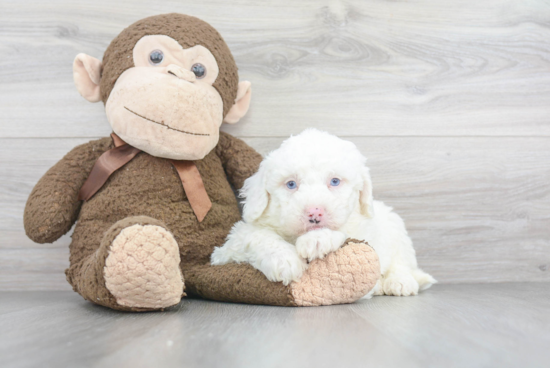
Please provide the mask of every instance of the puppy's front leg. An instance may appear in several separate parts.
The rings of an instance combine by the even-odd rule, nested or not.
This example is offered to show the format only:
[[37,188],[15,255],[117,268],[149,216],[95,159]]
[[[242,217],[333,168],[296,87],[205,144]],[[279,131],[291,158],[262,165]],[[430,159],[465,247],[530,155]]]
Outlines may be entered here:
[[300,256],[311,261],[318,258],[322,259],[329,253],[336,250],[341,247],[347,238],[346,234],[340,231],[335,231],[325,228],[322,229],[312,230],[299,237],[296,242],[296,250]]
[[259,228],[241,221],[235,225],[228,236],[226,243],[221,247],[215,249],[211,257],[211,263],[214,265],[220,265],[235,262],[245,262],[249,263],[264,274],[268,280],[275,282],[281,282],[285,285],[289,284],[293,281],[299,280],[307,267],[307,263],[298,254],[295,247],[272,230],[264,228]]

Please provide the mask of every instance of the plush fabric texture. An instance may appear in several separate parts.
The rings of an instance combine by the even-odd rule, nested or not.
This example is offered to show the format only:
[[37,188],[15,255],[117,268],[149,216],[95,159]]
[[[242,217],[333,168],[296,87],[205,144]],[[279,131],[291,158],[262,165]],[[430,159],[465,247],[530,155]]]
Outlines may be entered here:
[[110,139],[105,138],[76,147],[45,173],[35,186],[29,196],[24,213],[24,223],[27,236],[37,243],[51,243],[69,231],[72,226],[77,219],[82,203],[78,198],[79,191],[86,180],[94,164],[101,154],[112,147]]
[[324,259],[318,259],[312,262],[304,273],[301,279],[286,286],[281,282],[271,282],[260,272],[247,263],[231,263],[219,266],[197,266],[184,271],[188,292],[210,299],[222,301],[283,306],[315,306],[351,303],[359,299],[372,290],[380,276],[380,269],[376,252],[365,242],[354,239],[348,239],[340,249],[327,255]]
[[219,74],[213,86],[221,95],[223,102],[223,116],[225,116],[235,101],[238,84],[238,70],[229,48],[219,33],[207,23],[197,18],[182,14],[173,13],[149,17],[138,21],[123,30],[111,43],[103,55],[103,72],[100,83],[101,99],[105,104],[117,79],[124,71],[134,66],[133,61],[133,49],[136,43],[143,37],[149,35],[166,35],[178,41],[183,48],[188,48],[198,45],[202,45],[211,51],[217,61],[219,69]]
[[189,293],[194,295],[198,295],[204,298],[220,301],[282,306],[296,306],[289,286],[285,286],[279,282],[271,282],[259,271],[254,268],[249,264],[245,263],[239,264],[234,263],[220,266],[203,265],[194,267],[184,270],[184,276],[186,280],[186,286]]
[[151,308],[129,307],[118,304],[116,297],[107,289],[104,275],[107,258],[113,242],[122,231],[135,225],[144,225],[165,226],[162,222],[145,216],[132,216],[116,222],[103,234],[99,247],[91,254],[80,263],[78,268],[70,268],[65,271],[69,283],[73,286],[73,290],[77,292],[85,299],[93,303],[123,311],[134,311],[138,312],[156,310],[156,308]]
[[352,303],[365,295],[374,288],[380,276],[380,267],[377,254],[372,247],[368,246],[365,242],[354,239],[348,239],[343,247],[336,251],[328,254],[324,259],[317,259],[310,263],[308,269],[299,281],[291,283],[291,292],[297,306],[314,306]]
[[104,275],[106,287],[116,299],[117,303],[124,306],[157,309],[169,307],[178,303],[181,299],[184,286],[180,265],[179,247],[173,236],[161,226],[136,224],[123,229],[112,242],[105,264]]
[[122,229],[118,222],[137,216],[144,216],[159,222],[151,224],[164,227],[173,234],[179,246],[182,269],[189,267],[208,264],[213,248],[222,244],[232,225],[240,219],[240,211],[232,187],[240,189],[246,179],[256,171],[262,157],[242,141],[221,131],[218,145],[202,160],[195,162],[203,180],[207,192],[212,202],[212,208],[201,223],[198,222],[187,199],[179,176],[169,160],[155,157],[141,152],[131,161],[112,175],[101,189],[87,202],[78,201],[78,192],[91,170],[94,163],[101,154],[114,146],[111,138],[105,138],[76,147],[45,174],[32,191],[26,206],[24,218],[26,232],[31,239],[39,243],[52,242],[67,232],[78,217],[70,247],[70,267],[66,272],[68,280],[76,291],[92,302],[120,310],[142,310],[138,308],[129,309],[119,305],[104,285],[103,269],[107,255],[113,240]]

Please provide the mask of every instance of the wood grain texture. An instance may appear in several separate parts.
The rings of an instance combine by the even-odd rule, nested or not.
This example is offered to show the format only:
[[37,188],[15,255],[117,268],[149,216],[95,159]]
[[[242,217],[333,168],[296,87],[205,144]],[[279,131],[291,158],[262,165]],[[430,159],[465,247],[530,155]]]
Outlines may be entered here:
[[312,125],[353,140],[370,159],[377,197],[392,205],[405,219],[415,242],[420,264],[442,282],[550,281],[550,61],[550,3],[544,0],[430,1],[334,0],[258,1],[133,1],[1,0],[0,5],[0,239],[0,290],[69,290],[63,272],[68,263],[69,235],[50,245],[37,245],[26,238],[22,225],[22,213],[27,196],[41,175],[74,146],[110,133],[102,104],[90,104],[78,95],[72,81],[72,61],[79,51],[100,58],[112,38],[134,21],[153,14],[179,12],[196,15],[220,30],[235,55],[242,78],[253,82],[253,104],[245,120],[222,129],[242,138],[263,153],[275,148],[286,137]]
[[227,130],[239,136],[287,136],[309,126],[316,126],[342,135],[489,136],[550,136],[548,109],[550,102],[550,2],[543,0],[432,1],[332,0],[261,1],[192,1],[170,0],[153,3],[146,1],[3,0],[0,4],[0,118],[0,137],[90,137],[107,135],[108,127],[101,104],[90,104],[80,97],[73,86],[71,66],[76,54],[82,51],[100,59],[111,39],[132,22],[149,15],[170,12],[184,12],[207,20],[221,32],[235,55],[242,79],[252,80],[254,90],[253,105],[248,118]]
[[[351,139],[368,158],[374,183],[375,198],[382,200],[393,207],[405,220],[414,242],[420,265],[443,283],[454,282],[550,281],[550,188],[547,183],[550,176],[550,138],[446,137],[359,137]],[[38,245],[26,238],[22,225],[22,214],[27,197],[35,183],[43,173],[75,145],[84,143],[86,139],[0,139],[0,177],[6,178],[0,184],[0,230],[3,238],[0,247],[0,290],[32,289],[69,289],[62,272],[68,265],[68,236],[51,245]],[[281,144],[281,138],[245,138],[246,142],[264,154]]]
[[0,354],[5,367],[183,367],[289,367],[398,367],[402,368],[417,367],[526,367],[535,368],[548,366],[550,337],[550,283],[505,284],[437,285],[416,297],[376,297],[349,305],[305,308],[292,308],[244,305],[185,299],[177,306],[162,313],[121,313],[90,304],[74,292],[0,292]]

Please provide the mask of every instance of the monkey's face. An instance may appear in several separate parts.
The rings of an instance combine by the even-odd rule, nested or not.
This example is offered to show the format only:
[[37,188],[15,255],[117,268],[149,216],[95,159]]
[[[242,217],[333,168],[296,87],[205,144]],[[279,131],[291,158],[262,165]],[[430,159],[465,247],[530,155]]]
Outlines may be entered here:
[[103,63],[96,58],[83,54],[77,55],[73,65],[74,81],[81,95],[91,102],[103,101],[106,106],[107,117],[115,133],[131,145],[157,157],[182,160],[200,160],[215,147],[219,138],[219,128],[222,122],[235,123],[247,113],[251,98],[250,82],[238,80],[237,67],[229,49],[217,31],[207,23],[196,18],[180,14],[166,14],[146,18],[135,23],[124,30],[111,43],[105,53]]
[[212,85],[215,81],[219,72],[216,60],[209,50],[200,45],[185,50],[176,40],[164,35],[154,35],[141,38],[136,44],[133,50],[134,66],[120,75],[106,103],[107,117],[115,133],[129,144],[157,157],[182,160],[194,160],[201,159],[215,147],[219,138],[219,128],[223,120],[223,103],[219,93]]

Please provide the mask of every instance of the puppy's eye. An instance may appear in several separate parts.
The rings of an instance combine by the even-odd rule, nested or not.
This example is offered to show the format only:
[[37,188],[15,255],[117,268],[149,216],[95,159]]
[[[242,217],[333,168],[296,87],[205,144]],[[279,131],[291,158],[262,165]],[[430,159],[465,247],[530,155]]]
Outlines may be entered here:
[[297,188],[297,183],[294,181],[290,181],[286,183],[287,188],[292,190]]
[[336,178],[332,178],[330,182],[330,185],[333,186],[338,186],[340,183],[340,179]]
[[191,70],[195,75],[197,79],[201,79],[205,77],[206,73],[206,68],[203,64],[197,63],[191,67]]
[[160,50],[153,50],[149,55],[149,60],[152,65],[158,65],[161,63],[162,63],[164,56],[163,57],[163,52]]

